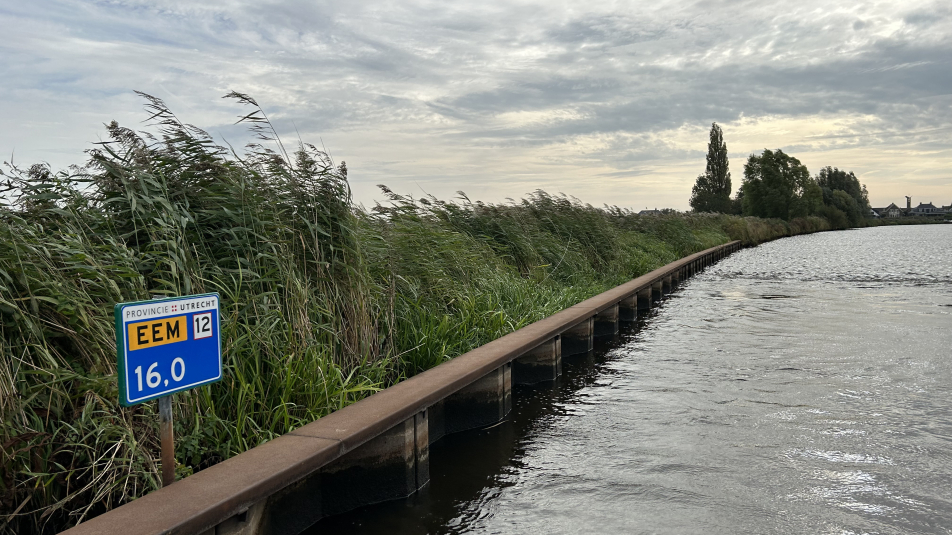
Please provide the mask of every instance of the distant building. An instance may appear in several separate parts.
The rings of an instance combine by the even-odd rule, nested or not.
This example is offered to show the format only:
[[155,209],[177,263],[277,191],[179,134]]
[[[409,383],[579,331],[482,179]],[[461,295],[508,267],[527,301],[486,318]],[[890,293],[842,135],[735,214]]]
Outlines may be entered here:
[[902,209],[894,203],[891,203],[889,206],[881,208],[873,208],[872,210],[877,213],[879,217],[886,218],[896,218],[904,216],[904,210]]
[[944,214],[945,212],[935,206],[931,203],[920,203],[917,207],[910,210],[909,215],[913,216],[922,217],[939,216]]
[[661,215],[663,212],[657,209],[650,210],[646,209],[639,212],[638,215]]
[[906,196],[906,207],[902,208],[893,203],[886,207],[880,208],[871,208],[876,215],[872,217],[890,218],[911,217],[940,217],[947,214],[952,214],[952,205],[948,206],[937,207],[931,203],[921,203],[913,209],[910,196]]

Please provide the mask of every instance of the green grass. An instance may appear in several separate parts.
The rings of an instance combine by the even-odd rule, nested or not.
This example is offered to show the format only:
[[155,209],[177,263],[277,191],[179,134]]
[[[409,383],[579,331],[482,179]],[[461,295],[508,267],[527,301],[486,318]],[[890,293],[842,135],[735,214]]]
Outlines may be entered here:
[[214,291],[221,293],[225,377],[221,382],[174,396],[177,472],[182,477],[233,456],[498,337],[683,256],[736,238],[750,244],[786,235],[828,229],[823,219],[780,221],[707,214],[675,214],[642,217],[617,207],[594,208],[574,199],[538,191],[522,201],[501,205],[404,197],[388,191],[391,201],[368,212],[352,203],[344,165],[337,166],[324,152],[306,143],[286,151],[253,99],[236,93],[229,96],[250,107],[246,120],[263,141],[238,153],[215,145],[203,131],[180,122],[160,100],[146,96],[155,138],[110,124],[110,141],[97,146],[86,166],[56,173],[42,165],[4,170],[8,200],[0,212],[0,533],[53,533],[152,491],[159,486],[157,419],[154,401],[125,409],[118,404],[112,310],[117,302]]

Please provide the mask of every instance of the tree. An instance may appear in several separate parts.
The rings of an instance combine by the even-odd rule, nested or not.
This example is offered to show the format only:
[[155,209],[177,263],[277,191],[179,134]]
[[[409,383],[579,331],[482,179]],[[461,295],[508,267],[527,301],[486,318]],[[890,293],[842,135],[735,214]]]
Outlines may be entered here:
[[712,123],[708,147],[707,162],[705,173],[698,176],[689,202],[695,212],[708,212],[731,213],[731,208],[730,194],[731,190],[731,176],[728,168],[729,164],[726,144],[723,140],[723,134],[721,129],[716,123]]
[[824,200],[822,190],[815,180],[808,177],[801,181],[798,189],[797,196],[792,203],[789,216],[792,218],[800,217],[804,217],[817,214],[822,208],[824,204]]
[[850,226],[859,226],[867,215],[870,209],[866,187],[860,183],[854,173],[828,166],[820,170],[816,180],[822,190],[823,200],[826,205],[836,208],[845,214]]
[[744,182],[739,196],[742,200],[744,214],[767,218],[779,218],[784,220],[815,214],[822,206],[822,191],[807,169],[797,158],[787,155],[781,150],[772,151],[765,149],[761,156],[751,154],[744,168]]

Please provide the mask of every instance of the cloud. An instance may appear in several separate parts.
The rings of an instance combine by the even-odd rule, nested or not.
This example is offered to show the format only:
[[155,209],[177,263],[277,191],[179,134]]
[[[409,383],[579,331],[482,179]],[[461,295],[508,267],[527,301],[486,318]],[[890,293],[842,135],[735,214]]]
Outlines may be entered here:
[[826,164],[853,169],[866,181],[875,202],[905,194],[949,196],[952,113],[952,9],[943,2],[781,2],[745,1],[619,3],[483,2],[473,6],[431,2],[236,1],[207,4],[179,1],[60,1],[38,4],[16,3],[0,8],[0,21],[8,35],[0,45],[0,84],[6,128],[0,131],[0,151],[15,151],[20,163],[45,160],[58,167],[77,162],[111,118],[132,126],[144,118],[133,88],[163,97],[182,118],[241,145],[248,137],[232,124],[240,109],[218,98],[233,88],[251,94],[264,106],[284,137],[322,141],[338,159],[347,159],[356,196],[367,203],[375,197],[374,183],[386,183],[399,192],[423,189],[446,197],[461,189],[487,201],[519,196],[539,187],[572,194],[592,203],[685,207],[693,179],[703,168],[707,129],[714,120],[724,125],[736,185],[748,151],[781,147],[816,169]]

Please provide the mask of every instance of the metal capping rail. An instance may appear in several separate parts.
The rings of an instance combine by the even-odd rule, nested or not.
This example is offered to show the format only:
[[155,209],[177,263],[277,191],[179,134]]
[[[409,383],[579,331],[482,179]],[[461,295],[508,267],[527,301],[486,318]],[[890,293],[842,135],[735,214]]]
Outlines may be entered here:
[[291,432],[64,531],[69,535],[201,534],[210,535],[299,533],[324,517],[385,500],[408,496],[429,483],[429,445],[446,434],[486,426],[504,419],[511,408],[511,383],[531,383],[556,379],[561,373],[561,357],[590,351],[595,336],[617,334],[619,321],[636,319],[638,309],[644,309],[679,282],[741,248],[737,240],[680,259],[484,345]]

